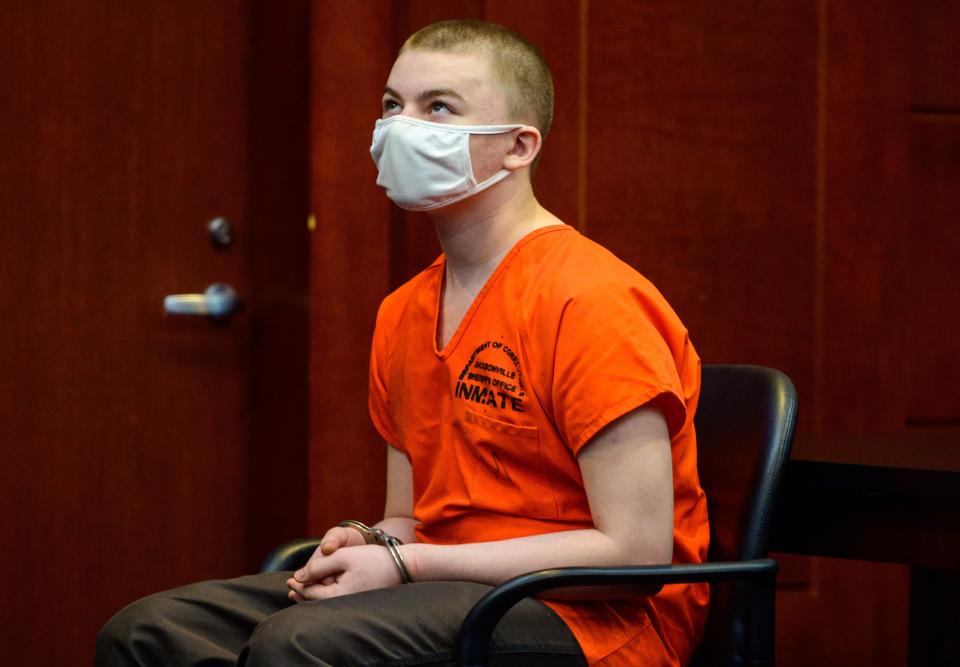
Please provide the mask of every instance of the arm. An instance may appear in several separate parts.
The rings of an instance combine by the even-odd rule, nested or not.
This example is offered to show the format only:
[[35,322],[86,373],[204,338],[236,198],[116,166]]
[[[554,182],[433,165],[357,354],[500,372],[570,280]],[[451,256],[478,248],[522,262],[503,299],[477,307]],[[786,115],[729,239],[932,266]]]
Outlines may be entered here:
[[673,531],[673,495],[670,441],[665,422],[660,412],[654,408],[644,407],[631,412],[604,429],[581,450],[579,461],[595,527],[491,542],[457,545],[414,544],[400,547],[414,580],[467,580],[495,585],[525,572],[552,567],[633,565],[671,562]]
[[379,521],[375,526],[400,539],[406,544],[410,544],[416,541],[414,530],[416,522],[413,516],[413,489],[412,468],[410,462],[404,454],[394,447],[388,445],[386,502],[383,520]]
[[[672,467],[669,435],[662,414],[653,408],[643,406],[603,429],[580,453],[579,461],[595,527],[493,542],[453,545],[406,544],[400,548],[413,580],[461,580],[497,584],[522,573],[543,568],[569,566],[597,566],[669,563],[672,555],[673,515]],[[329,557],[313,558],[290,585],[297,595],[317,599],[398,583],[400,579],[386,551],[377,545],[345,550]],[[408,523],[412,528],[412,518],[400,517]],[[310,585],[325,581],[333,585]],[[403,494],[387,494],[399,499]]]

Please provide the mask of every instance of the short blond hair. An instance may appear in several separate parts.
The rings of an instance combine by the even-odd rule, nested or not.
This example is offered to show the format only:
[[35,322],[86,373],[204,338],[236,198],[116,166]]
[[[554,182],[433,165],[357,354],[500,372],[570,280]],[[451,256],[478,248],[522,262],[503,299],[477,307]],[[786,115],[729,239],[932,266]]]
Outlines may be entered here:
[[536,127],[544,138],[548,133],[553,119],[553,85],[550,69],[537,48],[517,32],[497,24],[474,19],[457,19],[437,22],[420,29],[406,40],[400,51],[418,49],[460,53],[481,52],[488,55],[495,75],[503,86],[506,98],[508,112],[514,121],[529,122]]

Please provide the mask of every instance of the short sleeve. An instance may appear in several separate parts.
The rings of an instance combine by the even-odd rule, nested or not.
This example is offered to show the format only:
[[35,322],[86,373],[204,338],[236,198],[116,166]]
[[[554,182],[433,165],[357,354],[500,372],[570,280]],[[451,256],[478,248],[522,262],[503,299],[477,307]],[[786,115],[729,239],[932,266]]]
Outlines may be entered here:
[[555,422],[561,436],[575,454],[599,431],[616,419],[641,406],[654,405],[664,414],[671,438],[682,429],[686,420],[686,407],[677,364],[667,339],[677,334],[670,327],[683,326],[671,321],[672,311],[662,313],[660,304],[639,288],[625,285],[606,285],[576,295],[565,302],[556,329],[550,396]]
[[381,316],[383,308],[378,316],[371,348],[369,378],[368,403],[371,420],[374,426],[387,443],[399,449],[401,448],[391,414],[387,384],[387,363],[389,356],[388,335]]

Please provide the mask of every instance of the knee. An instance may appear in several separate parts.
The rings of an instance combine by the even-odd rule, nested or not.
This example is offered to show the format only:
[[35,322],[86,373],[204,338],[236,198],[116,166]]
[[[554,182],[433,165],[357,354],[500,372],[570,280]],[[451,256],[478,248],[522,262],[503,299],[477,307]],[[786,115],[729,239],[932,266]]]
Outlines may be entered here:
[[151,596],[137,601],[122,609],[107,621],[97,634],[96,643],[96,662],[97,666],[132,664],[140,664],[148,638],[156,635],[154,631],[164,614],[165,599],[159,596]]
[[349,664],[351,660],[351,642],[347,634],[344,621],[344,614],[336,612],[323,602],[301,603],[272,615],[258,624],[242,654],[238,664],[252,667],[285,664],[297,664],[307,659],[313,660],[312,664]]
[[129,634],[127,621],[123,615],[125,610],[122,610],[109,619],[99,631],[96,637],[95,654],[95,666],[100,667],[123,664],[121,658],[127,643],[125,639]]

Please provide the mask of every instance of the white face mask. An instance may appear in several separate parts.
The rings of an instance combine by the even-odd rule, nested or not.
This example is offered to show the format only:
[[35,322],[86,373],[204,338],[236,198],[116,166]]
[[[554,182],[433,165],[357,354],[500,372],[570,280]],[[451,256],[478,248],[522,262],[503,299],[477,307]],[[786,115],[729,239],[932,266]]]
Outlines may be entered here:
[[506,178],[511,173],[504,168],[481,183],[477,183],[473,173],[469,147],[470,134],[499,134],[523,127],[519,125],[469,126],[435,123],[397,115],[376,121],[370,152],[379,170],[377,184],[386,189],[388,197],[403,209],[416,211],[434,209],[459,201],[488,188]]

